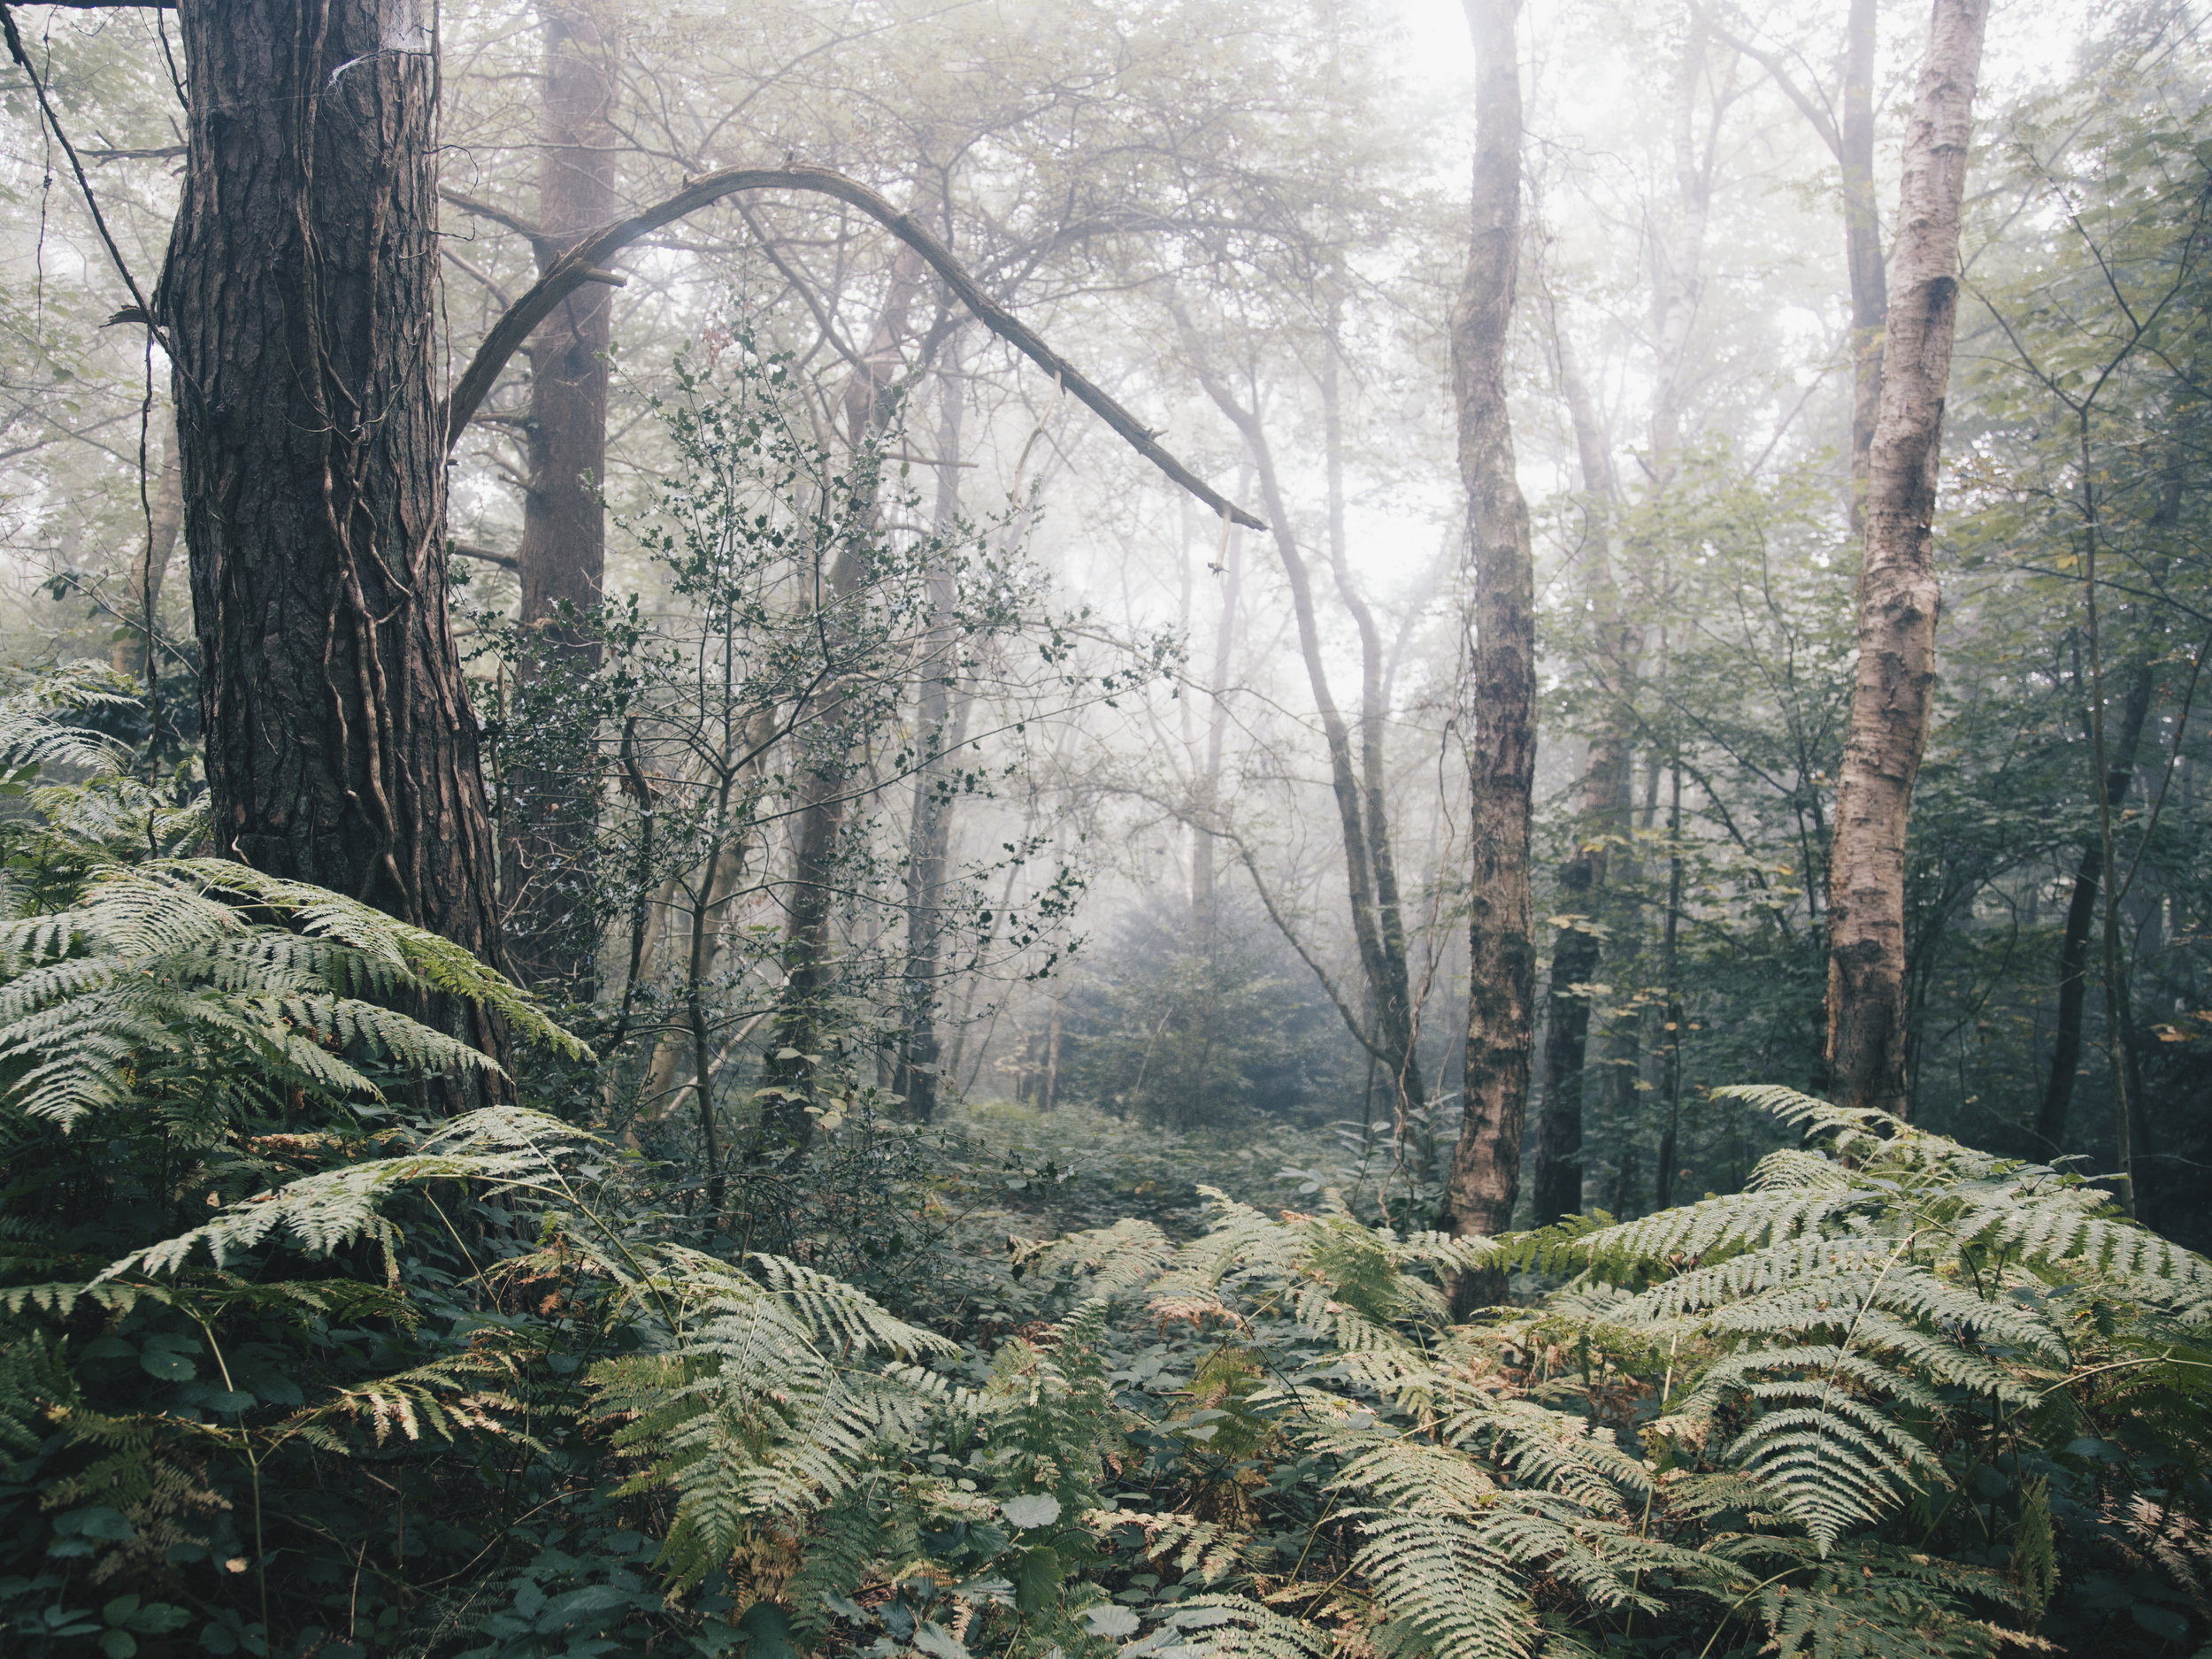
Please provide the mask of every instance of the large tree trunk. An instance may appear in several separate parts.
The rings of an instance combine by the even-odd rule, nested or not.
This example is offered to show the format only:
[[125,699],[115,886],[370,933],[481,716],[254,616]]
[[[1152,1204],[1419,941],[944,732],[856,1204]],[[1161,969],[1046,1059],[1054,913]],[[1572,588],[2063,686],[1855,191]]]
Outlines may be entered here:
[[1905,904],[1906,849],[1910,799],[1929,729],[1939,589],[1931,547],[1940,435],[1957,305],[1960,222],[1972,105],[1988,0],[1935,0],[1926,58],[1907,136],[1895,253],[1897,293],[1888,312],[1879,411],[1872,442],[1864,555],[1858,591],[1858,660],[1837,805],[1829,884],[1828,1059],[1838,1099],[1855,1107],[1908,1111]]
[[1460,465],[1468,496],[1473,629],[1468,737],[1471,772],[1470,988],[1462,1127],[1447,1178],[1443,1219],[1455,1234],[1494,1235],[1511,1225],[1531,1069],[1534,966],[1530,887],[1531,796],[1535,746],[1533,568],[1527,508],[1517,482],[1507,398],[1507,370],[1520,238],[1523,120],[1515,25],[1518,0],[1464,0],[1479,65],[1471,250],[1451,333]]
[[446,586],[444,435],[432,380],[435,354],[435,50],[428,11],[383,0],[185,0],[179,15],[188,64],[187,178],[156,310],[170,334],[202,685],[212,830],[219,846],[260,869],[338,888],[488,956],[497,951],[493,851],[478,766],[477,732],[449,627]]
[[[518,557],[521,621],[544,631],[549,642],[596,657],[596,649],[557,620],[564,604],[587,612],[600,602],[604,566],[604,515],[600,493],[604,481],[612,288],[597,282],[585,284],[562,300],[525,348],[530,361],[529,479]],[[614,111],[618,92],[614,41],[600,0],[539,0],[544,41],[544,93],[537,229],[541,272],[571,240],[612,219],[617,212]]]
[[[588,283],[561,300],[526,347],[531,367],[524,521],[518,552],[521,624],[533,633],[521,669],[553,702],[565,699],[567,685],[597,667],[598,651],[586,620],[601,602],[604,560],[604,480],[612,290],[603,283]],[[503,804],[505,897],[511,959],[525,980],[580,1000],[592,995],[591,852],[596,826],[590,734],[557,720],[523,743],[527,761],[509,770]],[[603,0],[540,0],[544,46],[537,253],[541,272],[576,237],[617,214],[614,43]]]

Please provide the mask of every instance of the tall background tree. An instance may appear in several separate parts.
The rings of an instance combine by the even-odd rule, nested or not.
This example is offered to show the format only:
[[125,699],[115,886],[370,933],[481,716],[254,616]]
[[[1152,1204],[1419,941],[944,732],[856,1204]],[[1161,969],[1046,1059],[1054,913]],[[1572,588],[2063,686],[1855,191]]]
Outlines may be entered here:
[[1466,10],[1479,63],[1471,245],[1452,326],[1453,380],[1458,416],[1460,473],[1467,493],[1469,669],[1462,711],[1471,783],[1467,890],[1470,988],[1463,1088],[1463,1121],[1445,1184],[1444,1213],[1449,1230],[1461,1234],[1494,1235],[1512,1225],[1534,1044],[1535,967],[1531,888],[1532,794],[1535,764],[1536,626],[1533,561],[1528,513],[1518,480],[1508,399],[1510,333],[1521,256],[1523,118],[1516,0],[1468,0]]
[[1828,1059],[1839,1098],[1850,1104],[1902,1113],[1909,1110],[1905,872],[1912,792],[1930,731],[1936,671],[1935,641],[1941,590],[1932,541],[1940,445],[1960,291],[1960,229],[1974,97],[1987,9],[1981,0],[1942,0],[1934,8],[1905,150],[1878,419],[1875,424],[1865,503],[1866,541],[1859,583],[1858,659],[1837,803],[1828,909],[1830,974]]

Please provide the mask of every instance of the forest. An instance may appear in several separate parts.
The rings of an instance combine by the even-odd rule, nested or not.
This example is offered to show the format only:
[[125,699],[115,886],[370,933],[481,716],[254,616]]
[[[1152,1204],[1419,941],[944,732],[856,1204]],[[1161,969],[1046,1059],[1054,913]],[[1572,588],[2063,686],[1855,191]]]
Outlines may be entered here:
[[1956,1659],[2212,1652],[2212,6],[2169,0],[0,0],[0,1653],[28,1659]]

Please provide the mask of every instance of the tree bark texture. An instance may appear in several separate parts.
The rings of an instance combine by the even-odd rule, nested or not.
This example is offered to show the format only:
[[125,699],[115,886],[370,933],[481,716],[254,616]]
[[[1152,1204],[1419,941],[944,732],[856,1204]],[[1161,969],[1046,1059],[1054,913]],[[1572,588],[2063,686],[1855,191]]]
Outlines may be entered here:
[[[600,604],[604,570],[604,480],[613,290],[604,283],[586,283],[563,298],[525,347],[531,366],[524,520],[518,557],[521,626],[532,633],[520,669],[559,696],[565,684],[597,668],[599,654],[590,629],[578,625]],[[508,770],[503,803],[503,881],[511,958],[525,981],[582,1000],[590,995],[594,934],[589,863],[596,827],[589,735],[561,725],[551,744],[531,741],[526,761]],[[541,0],[544,83],[536,251],[541,271],[567,245],[616,213],[615,43],[603,0]]]
[[214,837],[225,850],[265,871],[330,886],[492,957],[498,947],[494,861],[478,760],[478,736],[449,625],[446,584],[444,435],[434,388],[437,203],[434,121],[437,71],[428,6],[382,0],[185,0],[179,15],[188,64],[187,177],[156,310],[171,337]]
[[1879,411],[1871,448],[1863,560],[1858,588],[1858,653],[1829,871],[1828,1059],[1838,1100],[1855,1107],[1908,1111],[1905,903],[1906,845],[1911,796],[1927,736],[1936,672],[1935,638],[1940,589],[1931,546],[1941,428],[1957,306],[1961,206],[1987,0],[1935,0],[1928,48],[1907,136],[1895,250],[1896,293],[1888,311]]
[[1535,733],[1534,593],[1528,511],[1517,481],[1507,397],[1507,368],[1520,242],[1523,121],[1516,34],[1517,0],[1465,0],[1479,66],[1471,248],[1451,331],[1461,471],[1468,496],[1468,556],[1471,569],[1472,629],[1468,741],[1471,772],[1470,987],[1462,1126],[1447,1177],[1443,1219],[1455,1234],[1494,1235],[1511,1225],[1531,1070],[1535,956],[1531,926],[1530,845]]

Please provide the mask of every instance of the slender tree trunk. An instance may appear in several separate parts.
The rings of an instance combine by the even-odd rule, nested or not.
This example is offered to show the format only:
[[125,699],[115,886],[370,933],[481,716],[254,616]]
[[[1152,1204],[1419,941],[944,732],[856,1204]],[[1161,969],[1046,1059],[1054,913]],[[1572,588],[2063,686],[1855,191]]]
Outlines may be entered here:
[[[2101,834],[2085,842],[2076,869],[2060,945],[2056,1028],[2050,1073],[2035,1124],[2040,1154],[2048,1157],[2062,1151],[2071,1100],[2082,1057],[2082,1040],[2091,935],[2097,916],[2104,851]],[[2130,674],[2103,787],[2108,810],[2117,813],[2131,783],[2141,734],[2147,721],[2154,682],[2154,672],[2147,664],[2138,664]]]
[[147,680],[159,660],[156,642],[159,601],[183,522],[184,510],[181,467],[173,431],[165,455],[151,487],[147,535],[139,544],[130,568],[127,600],[128,622],[118,634],[111,655],[112,667],[134,680]]
[[1670,479],[1682,437],[1681,424],[1692,359],[1690,342],[1702,296],[1702,255],[1709,223],[1712,188],[1710,151],[1701,154],[1696,128],[1699,88],[1706,75],[1709,45],[1703,13],[1693,6],[1681,56],[1676,65],[1671,148],[1676,185],[1672,237],[1654,237],[1653,333],[1656,344],[1656,381],[1651,415],[1651,445],[1655,481],[1663,485]]
[[[906,1031],[893,1087],[905,1101],[909,1116],[924,1124],[933,1120],[939,1104],[941,1050],[938,1025],[939,983],[942,974],[943,902],[950,847],[951,801],[943,795],[941,756],[961,744],[967,702],[962,698],[957,719],[953,713],[956,644],[952,636],[953,585],[951,572],[940,569],[931,576],[931,602],[936,618],[917,699],[916,726],[922,754],[916,766],[906,887],[907,918]],[[947,373],[941,381],[935,526],[941,537],[953,534],[959,517],[959,464],[964,399],[958,374]]]
[[[1210,961],[1218,945],[1221,918],[1218,888],[1218,863],[1214,831],[1218,828],[1228,720],[1226,698],[1239,626],[1245,557],[1243,530],[1224,518],[1220,548],[1221,599],[1211,658],[1202,776],[1197,788],[1197,805],[1205,820],[1193,848],[1192,903],[1202,945]],[[1249,490],[1248,465],[1238,480],[1237,495],[1240,498]]]
[[[826,1062],[826,1003],[834,979],[830,932],[854,774],[841,688],[833,681],[816,696],[810,721],[803,722],[799,741],[818,745],[818,753],[803,764],[782,956],[786,978],[764,1053],[763,1109],[749,1156],[755,1163],[776,1158],[790,1168],[803,1162],[812,1139],[813,1118],[804,1110],[816,1088],[818,1066]],[[895,258],[887,290],[864,356],[845,388],[844,414],[856,456],[879,435],[894,412],[897,367],[912,308],[922,294],[927,268],[919,255],[903,244]],[[826,601],[833,612],[850,601],[865,578],[866,537],[845,537],[827,573]],[[872,498],[855,511],[862,518],[872,514],[873,479],[864,483]],[[842,624],[834,613],[825,620],[833,641]]]
[[[1530,836],[1535,739],[1534,575],[1527,509],[1517,481],[1507,397],[1507,371],[1520,239],[1523,122],[1516,33],[1517,0],[1465,0],[1477,58],[1477,115],[1470,253],[1451,331],[1461,471],[1467,492],[1473,627],[1468,738],[1471,771],[1470,990],[1462,1127],[1447,1179],[1444,1221],[1458,1235],[1495,1235],[1511,1225],[1531,1070],[1535,956],[1531,926]],[[1495,1286],[1471,1282],[1460,1297],[1494,1291]]]
[[[564,703],[576,680],[596,668],[599,652],[587,621],[601,602],[604,561],[603,504],[612,290],[603,283],[588,283],[561,301],[526,347],[531,367],[524,521],[518,552],[521,625],[533,632],[521,666],[544,703]],[[591,733],[557,718],[526,741],[530,763],[511,768],[503,803],[504,880],[511,958],[526,981],[585,1001],[593,992],[592,847],[597,832]],[[575,237],[616,217],[615,45],[603,0],[540,0],[544,58],[536,254],[541,273]]]
[[1863,534],[1873,441],[1879,406],[1887,294],[1874,178],[1875,123],[1873,91],[1879,0],[1850,0],[1847,19],[1841,119],[1838,134],[1851,309],[1854,372],[1849,489],[1850,526],[1855,535]]
[[1663,923],[1662,966],[1666,998],[1664,1059],[1662,1085],[1667,1111],[1660,1143],[1655,1188],[1655,1209],[1664,1210],[1673,1204],[1678,1149],[1683,1048],[1687,1015],[1679,990],[1678,939],[1685,871],[1681,849],[1681,774],[1678,764],[1671,768],[1669,829],[1670,852],[1667,910]]
[[1906,848],[1910,798],[1929,730],[1940,588],[1931,546],[1940,437],[1957,303],[1960,224],[1973,96],[1982,48],[1987,0],[1936,0],[1916,105],[1907,135],[1895,253],[1897,295],[1889,308],[1879,411],[1871,449],[1864,557],[1858,589],[1858,659],[1838,798],[1830,873],[1827,1052],[1835,1090],[1842,1103],[1904,1114],[1910,1109],[1905,1024],[1906,961],[1905,912]]
[[[1848,0],[1845,26],[1840,95],[1832,100],[1800,86],[1782,57],[1719,29],[1719,37],[1762,65],[1816,132],[1839,165],[1854,366],[1847,503],[1852,533],[1862,536],[1872,442],[1879,404],[1883,327],[1886,306],[1886,279],[1874,184],[1875,119],[1874,92],[1879,0]],[[1700,13],[1700,27],[1714,27],[1709,16]]]
[[1426,1091],[1420,1071],[1409,954],[1388,811],[1386,739],[1388,710],[1384,647],[1372,611],[1354,578],[1350,562],[1343,473],[1343,440],[1339,380],[1340,358],[1336,319],[1333,312],[1322,368],[1329,555],[1332,573],[1341,601],[1354,620],[1361,648],[1360,761],[1361,816],[1374,888],[1378,964],[1384,979],[1373,991],[1387,1040],[1398,1056],[1394,1080],[1401,1146],[1413,1141],[1418,1172],[1425,1179],[1434,1174],[1435,1149],[1425,1117],[1416,1130],[1414,1117],[1426,1103]]
[[[494,857],[478,763],[478,733],[450,630],[446,585],[444,433],[434,389],[436,246],[435,46],[428,9],[383,0],[187,0],[179,12],[188,73],[187,177],[156,310],[170,333],[202,685],[212,833],[220,848],[261,869],[333,887],[488,956],[498,949]],[[474,1038],[496,1048],[496,1033],[484,1022]]]
[[[1256,411],[1245,408],[1228,388],[1208,372],[1187,323],[1183,329],[1202,383],[1215,404],[1239,429],[1257,473],[1263,507],[1290,592],[1302,661],[1324,735],[1339,824],[1355,941],[1374,1014],[1372,1033],[1361,1034],[1391,1073],[1401,1145],[1404,1144],[1424,1091],[1414,1048],[1402,925],[1386,918],[1376,891],[1377,845],[1371,830],[1387,827],[1380,813],[1379,646],[1363,602],[1354,611],[1356,621],[1365,615],[1362,651],[1377,718],[1373,763],[1364,788],[1350,733],[1329,681],[1309,568],[1290,523],[1267,436]],[[1394,877],[1391,911],[1396,910]]]
[[[1612,570],[1611,526],[1618,496],[1609,444],[1557,316],[1552,318],[1555,365],[1576,439],[1584,492],[1584,542],[1578,557],[1597,639],[1597,671],[1614,707],[1590,750],[1584,779],[1578,846],[1559,872],[1563,909],[1594,925],[1610,864],[1610,842],[1624,839],[1632,826],[1632,754],[1624,716],[1641,648],[1641,630],[1624,621]],[[1535,1225],[1546,1225],[1582,1209],[1584,1124],[1590,1002],[1582,987],[1595,979],[1602,953],[1601,937],[1591,924],[1566,927],[1555,944],[1548,979],[1543,1062],[1543,1100],[1532,1177]]]

